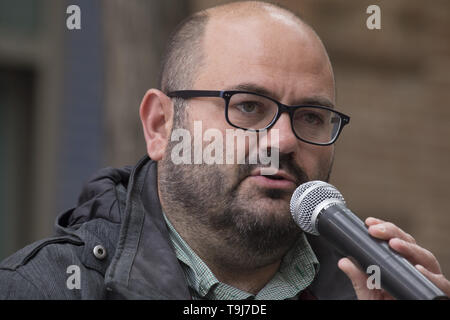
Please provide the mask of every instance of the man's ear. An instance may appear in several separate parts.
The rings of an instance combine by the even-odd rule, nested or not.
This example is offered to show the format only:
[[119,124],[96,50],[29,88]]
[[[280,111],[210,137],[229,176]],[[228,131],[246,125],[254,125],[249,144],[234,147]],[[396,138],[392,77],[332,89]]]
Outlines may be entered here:
[[157,161],[161,160],[165,152],[172,127],[173,115],[173,105],[171,99],[158,89],[151,89],[146,92],[141,103],[140,110],[140,116],[143,127],[147,148],[147,152],[151,159]]

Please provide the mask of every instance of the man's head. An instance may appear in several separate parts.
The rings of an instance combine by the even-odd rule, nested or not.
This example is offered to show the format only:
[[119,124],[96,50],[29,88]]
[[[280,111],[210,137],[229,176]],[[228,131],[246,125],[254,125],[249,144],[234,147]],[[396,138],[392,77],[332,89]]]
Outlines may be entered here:
[[[299,235],[299,229],[294,225],[289,212],[289,199],[297,185],[312,179],[328,180],[333,161],[334,147],[309,144],[297,139],[292,130],[289,115],[284,113],[270,130],[277,130],[279,137],[278,144],[280,175],[272,178],[258,175],[260,165],[242,164],[189,164],[175,165],[170,156],[175,143],[170,140],[173,127],[184,127],[192,133],[194,121],[202,123],[203,132],[212,128],[217,129],[225,135],[226,129],[234,129],[225,121],[224,99],[211,97],[185,100],[171,99],[166,96],[169,91],[180,90],[244,90],[262,93],[287,105],[334,105],[334,80],[331,65],[323,45],[313,30],[292,13],[273,5],[259,2],[238,2],[210,9],[191,18],[178,29],[171,41],[165,61],[161,79],[162,92],[154,89],[148,91],[141,105],[141,114],[149,157],[158,161],[158,184],[162,206],[175,225],[183,225],[183,230],[178,230],[185,238],[207,237],[214,243],[222,243],[223,251],[233,247],[243,258],[235,263],[263,265],[285,253]],[[273,149],[275,141],[270,140],[265,148]],[[229,257],[224,257],[222,263],[231,263]],[[288,178],[277,181],[283,175]]]

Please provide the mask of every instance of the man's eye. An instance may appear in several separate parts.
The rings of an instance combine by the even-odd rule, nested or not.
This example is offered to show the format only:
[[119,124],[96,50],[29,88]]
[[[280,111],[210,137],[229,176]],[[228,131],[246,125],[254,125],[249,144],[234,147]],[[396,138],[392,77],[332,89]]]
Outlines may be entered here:
[[258,112],[258,106],[256,103],[250,102],[244,102],[237,105],[236,108],[242,112],[247,113],[253,113]]
[[310,112],[308,113],[303,113],[300,118],[302,122],[304,122],[308,124],[317,125],[321,125],[323,122],[322,117],[319,115],[315,113]]

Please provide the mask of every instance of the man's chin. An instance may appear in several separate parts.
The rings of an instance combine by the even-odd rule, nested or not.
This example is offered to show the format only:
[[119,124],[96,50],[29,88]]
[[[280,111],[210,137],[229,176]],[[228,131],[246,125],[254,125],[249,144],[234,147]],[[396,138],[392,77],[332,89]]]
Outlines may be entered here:
[[287,190],[279,189],[259,188],[255,188],[250,196],[249,202],[255,202],[258,204],[266,203],[274,206],[278,206],[279,209],[284,208],[289,208],[290,199],[291,199],[293,192]]
[[283,251],[291,245],[298,236],[300,230],[296,225],[290,214],[289,204],[286,200],[267,197],[262,197],[255,201],[248,201],[236,203],[231,210],[226,215],[232,218],[233,223],[231,229],[235,235],[240,235],[237,237],[230,237],[230,239],[238,240],[235,245],[247,248],[250,252],[262,254],[266,254],[270,252]]
[[254,215],[272,223],[276,220],[280,219],[279,217],[284,216],[290,216],[289,200],[285,199],[285,197],[279,197],[261,196],[256,198],[239,203],[242,210],[248,214]]

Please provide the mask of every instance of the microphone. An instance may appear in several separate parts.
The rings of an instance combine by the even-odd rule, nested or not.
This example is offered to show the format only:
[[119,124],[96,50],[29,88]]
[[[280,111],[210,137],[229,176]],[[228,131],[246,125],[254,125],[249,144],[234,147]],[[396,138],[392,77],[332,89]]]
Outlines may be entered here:
[[310,181],[299,186],[293,194],[290,204],[290,210],[294,220],[304,232],[318,236],[322,236],[342,254],[357,262],[364,272],[371,264],[379,267],[381,279],[381,287],[397,299],[406,300],[424,300],[449,299],[446,295],[404,258],[388,246],[388,242],[372,237],[369,233],[364,223],[346,207],[344,198],[334,186],[322,181]]

